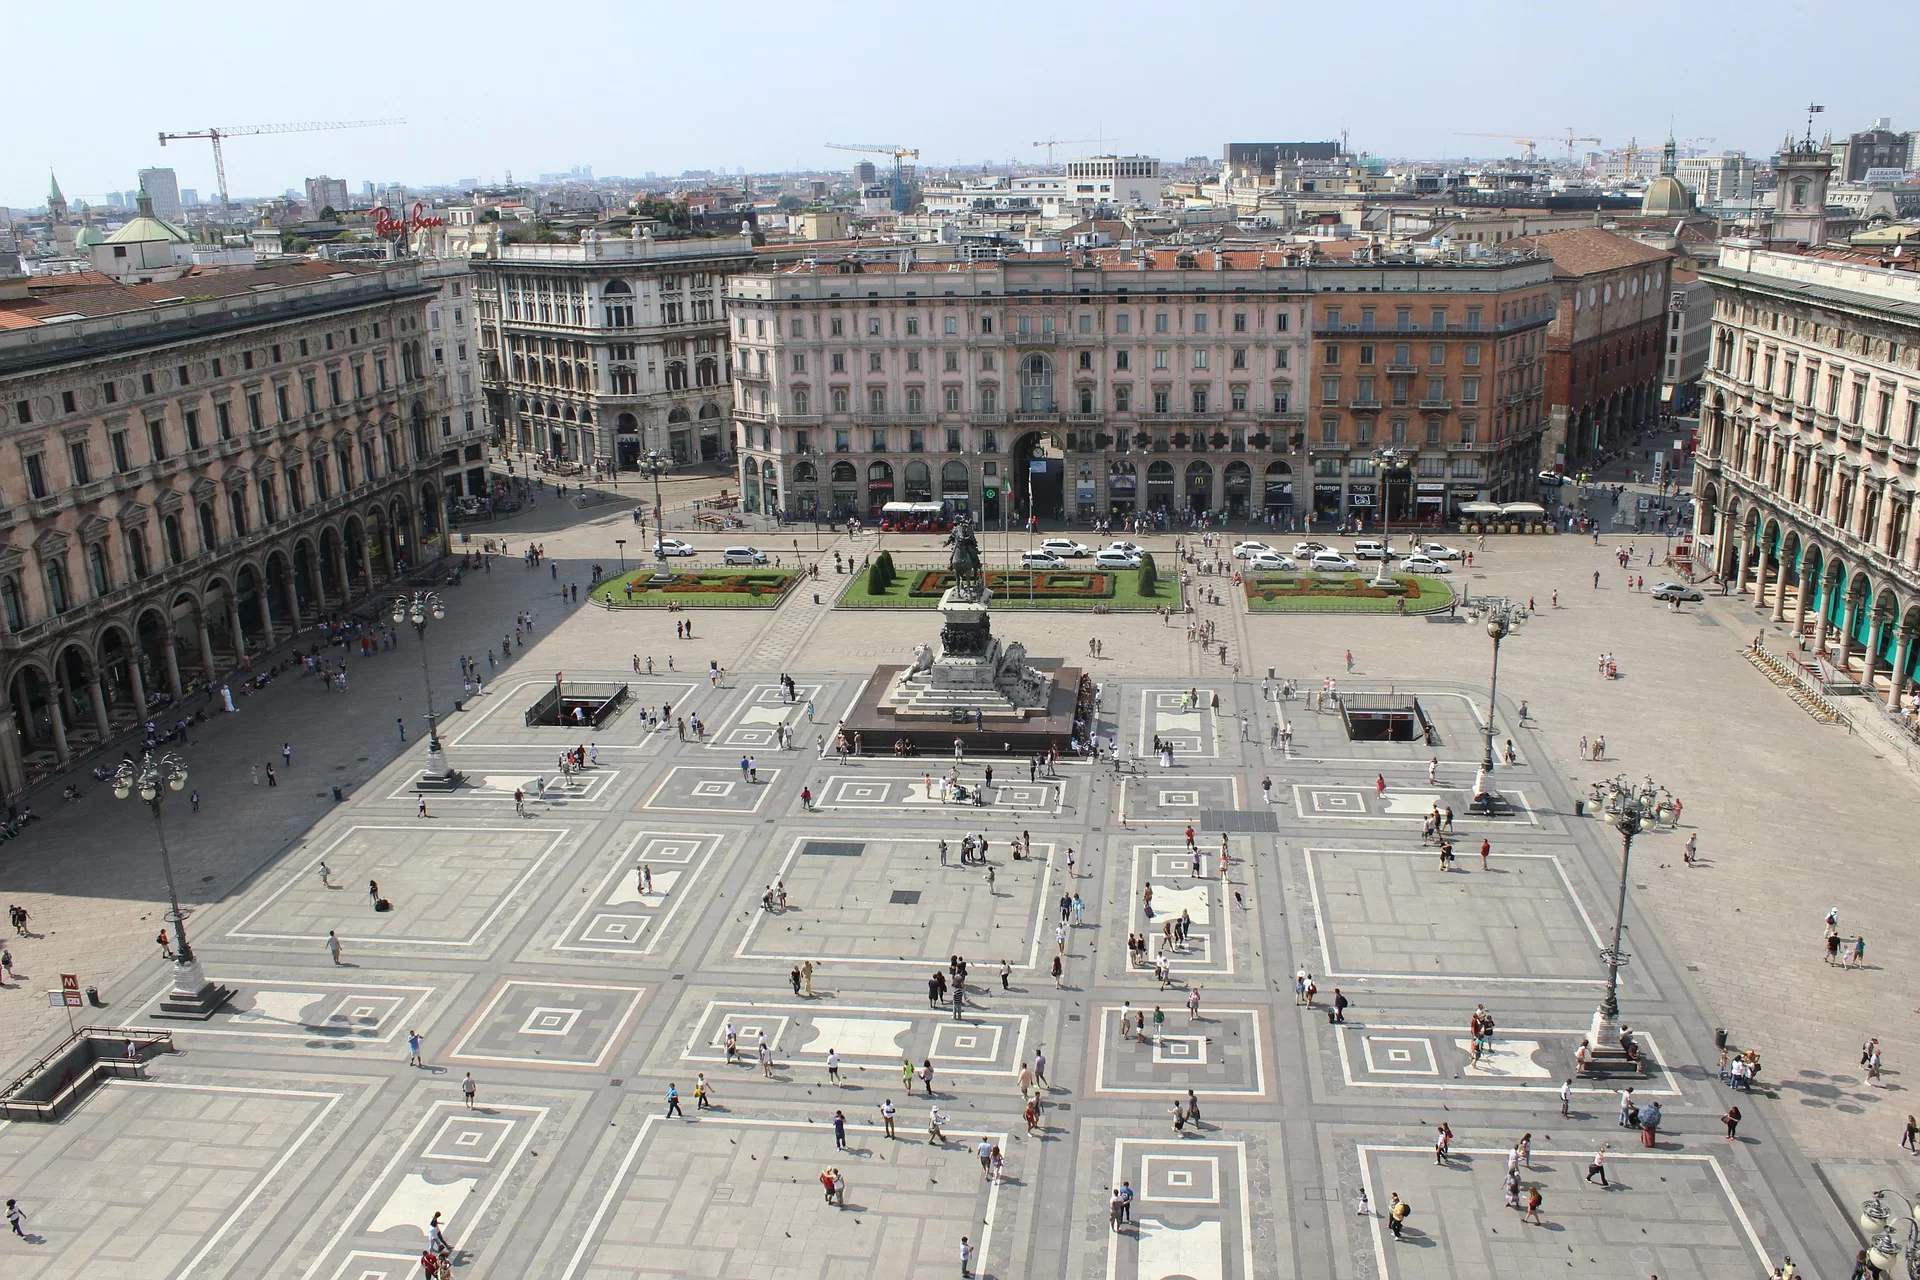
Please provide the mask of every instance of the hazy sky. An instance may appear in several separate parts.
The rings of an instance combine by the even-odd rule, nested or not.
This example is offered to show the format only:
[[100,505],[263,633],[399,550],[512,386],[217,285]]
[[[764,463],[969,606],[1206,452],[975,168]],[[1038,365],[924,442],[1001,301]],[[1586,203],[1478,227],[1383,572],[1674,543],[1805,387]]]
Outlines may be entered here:
[[[1841,134],[1890,115],[1898,129],[1920,128],[1920,81],[1891,56],[1819,57],[1786,75],[1780,54],[1818,11],[1786,0],[1753,0],[1736,13],[1690,0],[1624,0],[1608,5],[1380,2],[1348,10],[1237,3],[1032,2],[915,3],[505,3],[498,0],[346,6],[165,6],[98,0],[82,8],[9,2],[0,8],[0,36],[11,54],[0,92],[8,127],[0,146],[0,204],[39,206],[52,167],[70,201],[134,187],[139,167],[169,166],[209,200],[216,186],[207,142],[157,144],[156,133],[226,125],[405,116],[406,126],[234,139],[225,150],[234,195],[272,195],[316,174],[420,185],[593,166],[596,174],[847,167],[862,157],[823,148],[823,142],[894,143],[921,148],[923,164],[1044,159],[1034,139],[1108,137],[1110,149],[1161,156],[1218,155],[1224,142],[1349,137],[1353,148],[1387,156],[1501,155],[1515,147],[1458,133],[1573,129],[1611,146],[1677,135],[1768,155],[1814,100],[1828,108],[1818,124]],[[1099,150],[1081,143],[1056,149],[1056,160]]]

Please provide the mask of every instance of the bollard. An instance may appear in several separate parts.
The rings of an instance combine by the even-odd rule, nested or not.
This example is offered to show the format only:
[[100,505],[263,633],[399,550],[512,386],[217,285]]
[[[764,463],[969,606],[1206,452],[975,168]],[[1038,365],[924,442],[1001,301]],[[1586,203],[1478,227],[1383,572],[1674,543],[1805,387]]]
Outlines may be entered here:
[[344,798],[342,789],[339,785],[332,786],[332,797],[334,802],[338,803],[342,802]]

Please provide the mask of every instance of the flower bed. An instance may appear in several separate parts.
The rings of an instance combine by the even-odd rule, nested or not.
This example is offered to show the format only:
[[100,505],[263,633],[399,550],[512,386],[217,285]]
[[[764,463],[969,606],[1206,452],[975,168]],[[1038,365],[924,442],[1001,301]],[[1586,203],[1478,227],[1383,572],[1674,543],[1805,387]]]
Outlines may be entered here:
[[774,607],[798,581],[798,571],[783,569],[693,571],[676,573],[663,582],[654,582],[652,569],[642,569],[604,581],[593,588],[590,599],[606,608],[688,606]]
[[1400,612],[1421,613],[1437,611],[1453,603],[1453,590],[1440,578],[1421,575],[1393,575],[1385,586],[1375,584],[1369,574],[1272,573],[1248,575],[1243,584],[1250,611],[1349,612]]
[[[987,570],[983,575],[985,584],[996,597],[1015,594],[1036,599],[1105,599],[1113,596],[1115,588],[1114,574],[1105,572]],[[926,570],[915,575],[908,591],[909,596],[938,598],[954,584],[952,572],[944,570]]]

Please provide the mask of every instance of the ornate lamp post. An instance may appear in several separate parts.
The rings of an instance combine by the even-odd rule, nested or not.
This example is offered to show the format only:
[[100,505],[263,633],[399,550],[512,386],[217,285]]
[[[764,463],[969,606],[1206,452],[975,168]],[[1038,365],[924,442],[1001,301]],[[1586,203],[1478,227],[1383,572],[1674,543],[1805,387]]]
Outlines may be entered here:
[[628,539],[622,538],[618,538],[614,540],[618,549],[620,561],[620,572],[624,577],[624,548]]
[[1623,1060],[1627,1057],[1621,1044],[1617,982],[1619,969],[1628,956],[1621,950],[1632,841],[1656,812],[1660,791],[1650,777],[1637,786],[1620,776],[1595,785],[1595,793],[1603,813],[1621,835],[1623,842],[1620,882],[1612,944],[1601,953],[1608,966],[1607,988],[1590,1027],[1589,1044],[1591,1051],[1597,1058]]
[[658,569],[664,571],[666,560],[663,543],[664,527],[664,515],[660,487],[660,476],[668,464],[656,449],[648,452],[646,470],[652,477],[655,499],[654,517],[655,529],[655,542],[654,551]]
[[1506,597],[1483,597],[1469,605],[1469,616],[1483,623],[1493,644],[1493,653],[1488,710],[1483,726],[1485,745],[1482,769],[1490,777],[1496,766],[1494,742],[1497,699],[1498,664],[1501,642],[1524,624],[1529,612]]
[[1371,585],[1385,587],[1391,584],[1390,567],[1391,563],[1390,540],[1390,482],[1391,472],[1400,459],[1399,452],[1391,448],[1382,448],[1376,452],[1376,459],[1379,465],[1380,481],[1379,491],[1381,500],[1381,538],[1382,554],[1379,569]]
[[206,978],[189,941],[185,915],[180,906],[164,832],[162,804],[167,791],[179,792],[186,784],[189,775],[185,763],[172,752],[157,755],[148,751],[140,762],[124,759],[114,774],[111,785],[116,798],[125,799],[135,795],[148,806],[155,822],[170,907],[166,920],[170,921],[176,943],[173,984],[168,996],[162,1001],[161,1012],[165,1016],[208,1018],[232,993]]
[[[1920,1207],[1896,1191],[1882,1188],[1874,1192],[1872,1198],[1864,1203],[1857,1219],[1859,1225],[1869,1238],[1867,1258],[1883,1275],[1893,1276],[1904,1262],[1903,1272],[1907,1280],[1920,1280],[1920,1220]],[[1905,1211],[1897,1217],[1884,1201],[1890,1195],[1901,1203]],[[1895,1229],[1896,1222],[1904,1226],[1905,1241],[1903,1246]]]
[[439,621],[445,618],[444,602],[437,593],[423,590],[395,597],[392,604],[391,617],[395,624],[412,623],[420,640],[423,675],[427,698],[428,744],[427,766],[421,785],[450,789],[458,784],[461,776],[450,767],[437,732],[437,717],[432,698],[430,667],[424,636],[429,621]]

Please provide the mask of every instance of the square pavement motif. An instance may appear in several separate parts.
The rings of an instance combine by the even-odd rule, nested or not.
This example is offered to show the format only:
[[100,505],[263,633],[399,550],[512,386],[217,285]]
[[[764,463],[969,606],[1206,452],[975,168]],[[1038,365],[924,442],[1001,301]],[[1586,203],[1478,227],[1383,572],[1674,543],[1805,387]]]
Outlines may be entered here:
[[1014,1076],[1027,1053],[1028,1015],[967,1009],[964,1020],[954,1021],[949,1008],[831,1004],[742,999],[708,1001],[679,1055],[682,1060],[704,1064],[725,1063],[726,1028],[732,1026],[738,1051],[735,1066],[755,1070],[758,1035],[765,1033],[778,1061],[804,1063],[809,1071],[818,1069],[831,1048],[844,1059],[843,1078],[850,1084],[862,1084],[863,1072],[876,1071],[870,1086],[893,1088],[903,1058],[917,1064],[930,1058],[940,1074]]
[[[1228,905],[1232,888],[1218,877],[1219,847],[1199,846],[1201,877],[1192,875],[1194,853],[1181,844],[1135,844],[1130,847],[1127,931],[1142,930],[1147,938],[1149,961],[1158,957],[1164,949],[1176,978],[1184,989],[1188,975],[1211,976],[1234,973],[1234,916],[1239,909]],[[1168,946],[1167,925],[1185,913],[1189,922],[1185,946]],[[1131,979],[1148,971],[1131,969],[1124,945],[1108,953],[1108,965],[1116,965]],[[1151,884],[1153,917],[1145,916],[1145,890]],[[1247,845],[1243,839],[1237,852],[1244,854]],[[1230,860],[1229,875],[1236,869]]]
[[600,1068],[618,1044],[639,1006],[644,987],[510,980],[503,982],[464,1030],[447,1056],[455,1062],[484,1062],[580,1068]]
[[[1491,1050],[1483,1050],[1476,1062],[1471,1051],[1472,1038],[1467,1029],[1426,1025],[1368,1024],[1351,1020],[1335,1028],[1343,1080],[1348,1087],[1463,1091],[1535,1092],[1556,1098],[1561,1081],[1574,1074],[1574,1049],[1589,1033],[1586,1025],[1545,1028],[1534,1026],[1499,1026]],[[1665,1065],[1657,1065],[1634,1086],[1640,1096],[1678,1097],[1681,1090]],[[1658,1043],[1643,1025],[1635,1024],[1636,1037],[1645,1045],[1647,1058],[1656,1065],[1665,1063]],[[1576,1083],[1575,1094],[1612,1098],[1617,1089],[1583,1080]]]
[[[831,774],[815,788],[817,809],[849,813],[862,812],[911,813],[922,818],[944,813],[965,822],[970,814],[1005,816],[1010,810],[1037,817],[1058,816],[1067,802],[1068,781],[1064,779],[1027,781],[1010,763],[1000,770],[983,806],[944,798],[942,761],[933,760],[933,772],[909,775]],[[971,764],[961,780],[970,795],[981,779]]]
[[[289,875],[268,883],[271,887],[224,937],[237,941],[295,942],[319,948],[330,930],[337,931],[352,961],[355,947],[373,945],[429,949],[490,948],[499,935],[498,925],[547,862],[568,832],[554,827],[521,824],[507,827],[457,826],[431,819],[414,822],[352,826]],[[391,912],[374,911],[368,881],[378,881],[380,895],[392,903]],[[317,870],[324,860],[336,888],[324,888]]]
[[[176,1037],[206,1035],[233,1036],[279,1041],[302,1041],[302,1048],[335,1050],[360,1045],[391,1045],[404,1036],[407,1028],[427,1022],[426,1003],[437,990],[432,986],[403,986],[345,981],[311,981],[289,978],[285,973],[221,965],[221,978],[237,988],[230,1002],[205,1022],[183,1023],[175,1032]],[[131,1020],[136,1025],[147,1025],[172,985],[164,983]]]
[[[825,831],[814,837],[796,837],[775,872],[789,892],[787,910],[767,912],[757,902],[764,885],[752,886],[751,917],[735,953],[738,958],[796,963],[805,958],[828,967],[815,981],[834,986],[833,963],[917,968],[943,965],[954,953],[971,957],[981,966],[1005,958],[1022,970],[1035,967],[1047,895],[1047,879],[1056,846],[1035,840],[1035,858],[1011,860],[1004,841],[990,841],[989,854],[996,878],[990,887],[983,866],[958,866],[958,840],[950,842],[952,864],[939,866],[937,839],[846,839]],[[898,889],[937,889],[914,905],[892,903],[891,894]]]
[[1252,1193],[1249,1183],[1247,1143],[1184,1137],[1169,1131],[1164,1140],[1124,1138],[1114,1142],[1111,1185],[1130,1184],[1135,1194],[1128,1221],[1117,1230],[1103,1228],[1108,1255],[1106,1275],[1114,1280],[1254,1280]]
[[1163,771],[1149,761],[1142,775],[1125,777],[1120,783],[1117,802],[1130,824],[1192,825],[1198,830],[1203,827],[1205,813],[1238,810],[1244,807],[1242,780],[1236,777],[1195,775],[1182,770]]
[[[1147,757],[1156,738],[1172,745],[1176,764],[1190,757],[1215,757],[1219,755],[1219,719],[1210,704],[1217,691],[1211,686],[1202,685],[1178,689],[1150,688],[1139,691],[1141,702],[1138,737],[1132,753]],[[1226,701],[1232,698],[1232,690],[1228,688]]]
[[[824,709],[825,683],[796,681],[796,699],[789,702],[780,683],[758,683],[747,686],[723,715],[715,715],[704,746],[710,750],[770,752],[778,748],[780,725],[791,726],[795,746],[811,747],[813,735],[824,732],[831,718]],[[809,724],[806,711],[809,700],[815,701],[815,720]]]
[[[668,831],[646,826],[610,846],[612,854],[603,853],[587,868],[572,897],[585,899],[551,948],[557,952],[597,957],[651,955],[669,942],[682,907],[725,839],[714,832]],[[642,881],[642,868],[651,873],[651,882]]]
[[[1437,1280],[1441,1277],[1547,1275],[1567,1270],[1569,1259],[1615,1259],[1594,1274],[1642,1274],[1727,1280],[1767,1274],[1772,1265],[1716,1155],[1609,1150],[1605,1165],[1611,1188],[1583,1180],[1592,1149],[1533,1150],[1531,1170],[1521,1169],[1522,1184],[1541,1186],[1544,1227],[1520,1223],[1522,1211],[1505,1207],[1500,1185],[1505,1173],[1506,1149],[1454,1147],[1451,1166],[1436,1165],[1431,1147],[1359,1146],[1362,1179],[1376,1214],[1357,1219],[1350,1206],[1344,1218],[1353,1232],[1368,1238],[1382,1280]],[[1390,1193],[1397,1193],[1412,1207],[1402,1240],[1394,1240],[1384,1220]]]
[[1597,954],[1601,943],[1556,854],[1495,852],[1491,871],[1482,872],[1463,846],[1456,846],[1457,869],[1440,871],[1436,852],[1337,848],[1302,849],[1322,952],[1323,989],[1332,979],[1463,980],[1586,986],[1604,983]]
[[650,811],[752,814],[759,811],[780,771],[769,760],[759,762],[757,783],[738,767],[706,766],[672,766],[639,807]]
[[[603,1195],[559,1216],[537,1255],[535,1273],[557,1280],[646,1280],[667,1276],[747,1276],[768,1274],[784,1260],[807,1262],[806,1274],[893,1277],[957,1274],[957,1242],[967,1234],[976,1248],[975,1275],[1006,1275],[1007,1257],[995,1252],[1005,1228],[998,1207],[1004,1189],[983,1179],[972,1150],[981,1133],[955,1117],[944,1146],[930,1147],[918,1136],[888,1141],[877,1125],[849,1124],[849,1153],[835,1153],[816,1122],[703,1115],[684,1121],[646,1114],[643,1121],[632,1106],[616,1121],[620,1133],[638,1133],[611,1152],[611,1172],[595,1171],[591,1185],[607,1185]],[[827,1203],[817,1174],[828,1165],[839,1166],[846,1184],[845,1207]],[[1032,1170],[1021,1170],[1021,1148],[998,1130],[989,1135],[1007,1154],[1008,1175],[1032,1179]],[[899,1132],[912,1132],[903,1112]]]
[[[1190,1088],[1204,1097],[1223,1095],[1264,1096],[1268,1090],[1265,1078],[1264,1020],[1259,1010],[1244,1008],[1201,1009],[1201,1019],[1192,1022],[1180,998],[1161,1005],[1166,1019],[1157,1035],[1152,1020],[1154,1001],[1133,1001],[1131,1009],[1110,1005],[1100,1007],[1096,1023],[1098,1062],[1095,1093],[1173,1098]],[[1148,1015],[1143,1040],[1121,1032],[1122,1022],[1136,1010]]]
[[1357,780],[1353,783],[1295,784],[1291,788],[1297,815],[1305,821],[1341,821],[1409,825],[1418,829],[1433,810],[1452,808],[1459,833],[1455,838],[1457,847],[1467,839],[1464,828],[1538,827],[1540,823],[1525,793],[1509,785],[1510,780],[1504,777],[1495,785],[1512,807],[1510,816],[1489,818],[1470,812],[1473,793],[1471,773],[1450,779],[1444,773],[1437,784],[1427,784],[1423,767],[1417,780],[1398,782],[1390,778],[1387,791],[1379,792],[1373,779]]
[[59,1125],[60,1141],[47,1141],[48,1126],[15,1123],[0,1127],[0,1154],[26,1211],[28,1229],[51,1242],[42,1264],[18,1264],[14,1272],[84,1276],[168,1276],[211,1273],[248,1246],[241,1220],[269,1187],[285,1194],[309,1172],[331,1134],[349,1118],[343,1090],[319,1083],[307,1089],[116,1080],[104,1086]]

